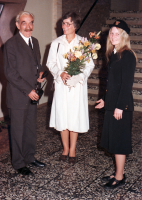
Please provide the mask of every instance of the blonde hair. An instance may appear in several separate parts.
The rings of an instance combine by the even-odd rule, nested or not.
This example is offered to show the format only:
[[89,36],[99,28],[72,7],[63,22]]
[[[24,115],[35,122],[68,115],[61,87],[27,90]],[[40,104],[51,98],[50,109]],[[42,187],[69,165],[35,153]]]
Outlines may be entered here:
[[[124,50],[128,50],[132,52],[133,52],[133,53],[137,60],[137,57],[135,53],[131,48],[130,42],[130,38],[128,34],[123,29],[115,27],[118,29],[118,30],[120,34],[120,41],[121,41],[117,47],[116,46],[116,50],[119,56],[120,59],[121,57],[121,55]],[[113,46],[110,40],[110,34],[113,27],[109,30],[109,33],[107,38],[106,53],[107,62],[108,62],[111,55],[114,49],[114,44]]]
[[30,15],[33,19],[34,22],[34,18],[35,18],[33,14],[29,12],[25,11],[20,11],[18,15],[16,17],[16,22],[20,23],[19,22],[20,18],[22,15]]

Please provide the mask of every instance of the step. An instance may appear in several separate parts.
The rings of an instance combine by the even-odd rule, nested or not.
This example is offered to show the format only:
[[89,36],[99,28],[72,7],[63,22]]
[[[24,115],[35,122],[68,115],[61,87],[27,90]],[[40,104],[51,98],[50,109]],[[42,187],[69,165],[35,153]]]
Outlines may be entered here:
[[134,106],[134,111],[141,112],[142,112],[142,107],[140,107]]
[[93,106],[95,105],[96,101],[94,101],[88,100],[88,105]]
[[130,40],[133,41],[141,41],[142,40],[142,36],[130,36]]
[[87,83],[91,85],[97,85],[95,86],[99,85],[100,81],[97,79],[89,79],[88,78]]
[[88,89],[88,95],[91,96],[98,96],[98,92],[100,92],[98,90]]
[[142,28],[134,28],[130,27],[130,34],[131,32],[134,33],[142,33]]
[[136,53],[138,59],[142,59],[142,54],[138,53]]
[[[142,40],[142,36],[140,35],[130,35],[130,40],[133,41],[141,41]],[[108,28],[106,27],[102,30],[107,31]],[[104,45],[106,42],[105,40]],[[141,31],[141,33],[142,33],[142,32]],[[107,35],[106,34],[106,36],[107,36]]]
[[[130,27],[130,33],[142,33],[142,28],[134,28]],[[103,32],[110,30],[109,29],[109,27],[102,27],[101,30]]]
[[[99,86],[100,82],[99,79],[88,79],[87,83],[90,85],[92,85]],[[142,84],[138,83],[133,83],[133,90],[137,90],[141,91],[142,89]],[[105,84],[106,84],[105,80],[104,83],[101,81],[101,84]]]
[[[94,106],[96,102],[97,101],[94,101],[88,100],[88,105],[90,106]],[[134,106],[134,111],[141,112],[142,112],[142,107],[138,107]]]
[[[142,53],[136,53],[136,55],[138,59],[142,59]],[[97,64],[97,60],[96,62],[93,62],[98,65],[99,63],[99,65],[103,63],[103,61],[98,61],[98,62]],[[104,52],[100,52],[100,54],[99,55],[103,57],[105,57]],[[136,50],[135,48],[134,53]],[[142,46],[142,45],[141,44],[141,46]]]
[[97,65],[102,65],[103,61],[101,60],[96,59],[95,61],[94,59],[94,64]]
[[142,73],[135,73],[134,76],[134,78],[138,79],[142,79]]
[[[129,25],[142,25],[142,20],[125,20],[125,22]],[[117,20],[113,19],[111,20],[106,20],[106,24],[112,24]]]
[[141,69],[142,69],[142,63],[137,63],[136,68]]
[[[101,66],[103,62],[101,61],[103,60],[99,60],[97,64],[97,61],[95,59],[95,63],[94,61],[95,65],[97,65]],[[137,63],[136,66],[137,69],[142,69],[142,63]],[[107,64],[106,63],[106,65],[107,65]]]
[[142,18],[142,13],[129,13],[125,12],[119,13],[120,12],[117,13],[113,12],[115,13],[110,13],[110,17],[122,17],[126,18],[130,17],[135,18]]
[[[135,73],[134,76],[134,78],[141,79],[142,79],[142,73]],[[94,69],[92,72],[92,74],[98,75],[100,70],[101,69]],[[103,74],[107,73],[106,72],[105,70]]]
[[[88,89],[88,95],[91,96],[98,96],[99,91],[97,90],[92,89]],[[133,98],[134,102],[142,102],[142,95],[137,95],[133,94]]]
[[131,44],[131,48],[134,50],[138,49],[142,49],[142,45],[136,44]]

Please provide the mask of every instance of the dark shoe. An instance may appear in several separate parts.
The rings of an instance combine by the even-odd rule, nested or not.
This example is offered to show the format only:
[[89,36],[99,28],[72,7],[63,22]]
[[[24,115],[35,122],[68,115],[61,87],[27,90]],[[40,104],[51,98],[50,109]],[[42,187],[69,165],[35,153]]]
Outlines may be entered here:
[[[125,179],[123,178],[122,180],[118,180],[114,178],[110,179],[110,181],[106,184],[104,186],[105,189],[114,189],[124,185],[125,183]],[[116,182],[115,183],[115,184],[112,183]]]
[[75,164],[77,162],[77,158],[75,157],[69,157],[69,164]]
[[69,155],[62,155],[59,157],[59,161],[61,161],[65,162],[67,160],[68,156]]
[[45,164],[37,160],[36,160],[31,163],[30,164],[37,167],[45,167]]
[[[109,182],[113,177],[114,179],[115,173],[115,171],[112,175],[103,177],[102,180],[102,181]],[[110,177],[113,176],[112,178]]]
[[23,175],[32,175],[34,174],[30,171],[31,170],[26,167],[22,167],[24,168],[21,168],[17,170],[18,172],[19,173]]
[[[115,171],[112,175],[103,177],[102,180],[102,181],[107,182],[108,182],[113,178],[115,177],[110,178],[112,177],[110,176],[115,176]],[[126,179],[125,173],[124,175],[123,173],[123,178]]]

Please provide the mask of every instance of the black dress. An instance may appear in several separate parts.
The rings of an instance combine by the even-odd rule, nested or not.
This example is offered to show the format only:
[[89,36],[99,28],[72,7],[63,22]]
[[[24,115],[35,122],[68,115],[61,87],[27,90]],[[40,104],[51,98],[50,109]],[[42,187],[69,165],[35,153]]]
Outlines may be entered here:
[[[133,109],[134,111],[132,92],[132,87],[134,79],[134,73],[136,65],[136,59],[134,55],[131,51],[125,50],[122,54],[120,59],[117,53],[116,54],[112,53],[110,60],[108,64],[108,82],[107,87],[106,94],[104,98],[105,104],[105,115],[104,119],[103,130],[101,140],[101,146],[104,148],[108,149],[109,152],[115,154],[128,154],[132,153],[131,140],[132,115]],[[116,120],[113,115],[114,115],[114,111],[116,107],[117,108],[123,110],[122,119],[120,120]]]

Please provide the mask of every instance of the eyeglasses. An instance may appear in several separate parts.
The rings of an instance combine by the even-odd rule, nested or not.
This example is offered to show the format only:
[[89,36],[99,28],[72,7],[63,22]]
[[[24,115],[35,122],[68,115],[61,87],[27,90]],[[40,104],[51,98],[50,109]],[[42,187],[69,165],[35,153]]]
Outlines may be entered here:
[[69,24],[71,23],[66,22],[62,22],[62,25],[67,25],[65,26],[69,27],[74,23]]

